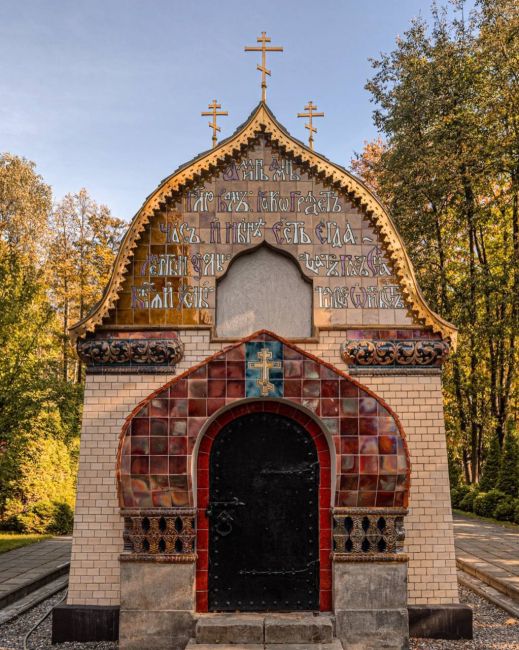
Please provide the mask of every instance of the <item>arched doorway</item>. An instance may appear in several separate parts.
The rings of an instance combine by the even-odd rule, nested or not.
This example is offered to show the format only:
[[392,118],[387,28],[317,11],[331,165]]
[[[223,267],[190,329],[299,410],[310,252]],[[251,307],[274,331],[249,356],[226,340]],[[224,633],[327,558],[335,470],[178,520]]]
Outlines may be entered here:
[[286,611],[319,610],[319,466],[317,450],[311,436],[300,423],[280,413],[258,412],[240,416],[225,425],[214,440],[209,459],[209,502],[207,510],[209,529],[208,602],[210,611]]

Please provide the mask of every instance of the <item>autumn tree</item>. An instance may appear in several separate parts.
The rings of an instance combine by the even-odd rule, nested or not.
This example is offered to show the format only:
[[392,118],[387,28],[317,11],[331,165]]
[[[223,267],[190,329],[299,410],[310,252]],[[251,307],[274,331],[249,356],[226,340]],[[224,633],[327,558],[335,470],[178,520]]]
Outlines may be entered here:
[[367,85],[375,104],[374,121],[384,139],[368,144],[351,166],[387,203],[411,254],[422,289],[433,308],[460,328],[459,349],[447,367],[445,378],[447,424],[450,443],[460,451],[467,482],[478,482],[484,450],[495,435],[502,446],[506,421],[517,416],[512,410],[513,398],[517,393],[517,347],[519,284],[518,210],[519,148],[518,109],[519,87],[519,6],[512,0],[481,0],[469,21],[464,21],[458,2],[450,3],[457,17],[449,21],[446,12],[433,8],[431,25],[421,19],[415,20],[392,52],[372,61],[374,74]]

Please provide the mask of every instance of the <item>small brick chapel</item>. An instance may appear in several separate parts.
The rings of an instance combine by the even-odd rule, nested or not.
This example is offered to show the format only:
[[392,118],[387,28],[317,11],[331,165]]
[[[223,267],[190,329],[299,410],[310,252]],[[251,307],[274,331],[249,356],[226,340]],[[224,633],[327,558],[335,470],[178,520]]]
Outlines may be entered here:
[[148,196],[128,228],[101,301],[71,332],[87,369],[68,601],[54,612],[54,640],[118,639],[121,648],[183,648],[194,637],[197,621],[216,613],[263,614],[301,612],[334,616],[335,636],[349,648],[406,648],[410,629],[446,637],[459,611],[441,387],[441,364],[456,343],[456,328],[429,309],[418,287],[412,265],[390,215],[371,190],[351,174],[290,135],[262,100],[232,136],[175,170]]

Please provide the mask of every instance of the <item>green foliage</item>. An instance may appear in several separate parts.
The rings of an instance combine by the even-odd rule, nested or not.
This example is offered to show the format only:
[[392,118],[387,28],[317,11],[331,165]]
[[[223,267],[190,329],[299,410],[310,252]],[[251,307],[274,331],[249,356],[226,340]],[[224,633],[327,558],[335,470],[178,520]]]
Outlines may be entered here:
[[495,434],[491,440],[490,447],[483,469],[482,476],[479,485],[482,492],[487,492],[496,487],[498,479],[501,457],[501,452],[498,438]]
[[494,511],[493,516],[496,519],[504,521],[513,521],[516,509],[519,505],[519,500],[509,496],[505,496],[502,500],[499,501]]
[[[453,508],[461,508],[461,503],[465,497],[473,492],[473,490],[470,486],[466,485],[462,485],[459,487],[451,489],[451,504]],[[468,509],[472,510],[472,506]]]
[[50,537],[49,535],[23,534],[11,532],[0,532],[0,554],[14,549],[19,548],[44,540]]
[[487,493],[481,493],[476,496],[473,503],[473,510],[475,514],[485,517],[492,517],[497,506],[506,496],[503,492],[494,489]]
[[458,458],[454,456],[453,451],[454,450],[448,449],[448,462],[449,480],[451,489],[460,487],[462,484],[462,469],[461,464]]
[[454,456],[462,459],[465,482],[478,483],[483,452],[495,437],[502,445],[506,423],[517,418],[518,373],[517,334],[519,327],[519,130],[517,126],[517,98],[519,94],[519,13],[516,0],[479,0],[469,20],[461,20],[458,1],[450,2],[453,17],[433,5],[432,20],[416,19],[398,40],[393,50],[373,61],[373,74],[367,85],[375,105],[374,121],[384,139],[369,143],[351,167],[370,184],[389,207],[413,261],[421,288],[432,308],[459,327],[459,347],[444,372],[445,406],[448,441]]
[[519,497],[519,444],[517,435],[513,429],[509,427],[505,437],[497,484],[497,488],[506,494],[512,497]]
[[519,502],[515,509],[513,519],[514,523],[519,524]]
[[469,512],[472,512],[474,509],[474,500],[478,497],[479,493],[478,489],[471,486],[469,490],[461,500],[459,504],[459,509]]

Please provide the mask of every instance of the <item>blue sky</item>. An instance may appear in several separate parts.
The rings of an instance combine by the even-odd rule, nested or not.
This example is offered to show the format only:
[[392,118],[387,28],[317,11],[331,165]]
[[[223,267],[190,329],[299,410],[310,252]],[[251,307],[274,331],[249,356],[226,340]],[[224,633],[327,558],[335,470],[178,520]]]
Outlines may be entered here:
[[364,141],[376,136],[371,117],[373,107],[363,86],[372,71],[368,59],[393,48],[397,36],[405,31],[414,15],[430,16],[430,0],[205,0],[1,0],[0,11],[0,149],[33,159],[45,180],[52,185],[55,199],[86,186],[95,200],[108,205],[116,216],[129,220],[156,185],[176,167],[211,145],[211,131],[200,113],[215,96],[231,115],[221,120],[223,137],[228,136],[249,114],[260,99],[260,74],[255,69],[259,54],[242,52],[244,45],[253,45],[263,29],[272,37],[272,45],[283,45],[285,53],[270,55],[268,64],[272,71],[266,100],[280,121],[298,138],[306,138],[303,122],[295,117],[310,98],[327,116],[319,121],[315,149],[346,167],[355,151],[361,151]]

